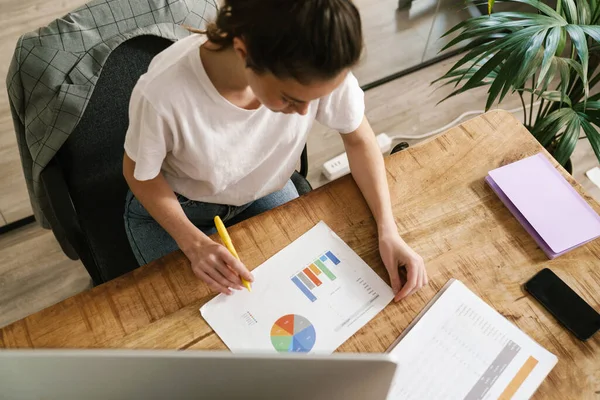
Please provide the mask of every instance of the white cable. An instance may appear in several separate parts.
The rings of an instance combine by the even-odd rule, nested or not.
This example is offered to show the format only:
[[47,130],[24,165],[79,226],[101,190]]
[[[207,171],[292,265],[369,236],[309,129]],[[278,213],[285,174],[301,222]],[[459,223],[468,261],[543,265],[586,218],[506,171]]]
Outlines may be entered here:
[[[448,124],[440,128],[430,132],[421,135],[415,136],[396,135],[391,137],[392,140],[407,139],[413,139],[415,140],[420,139],[424,139],[437,134],[445,131],[453,127],[460,121],[467,116],[472,115],[480,115],[486,112],[483,110],[472,110],[463,113],[457,118]],[[513,113],[520,111],[523,107],[519,107],[508,111],[508,112]],[[539,105],[541,103],[536,101],[533,106]],[[533,105],[526,105],[525,108],[529,108]]]

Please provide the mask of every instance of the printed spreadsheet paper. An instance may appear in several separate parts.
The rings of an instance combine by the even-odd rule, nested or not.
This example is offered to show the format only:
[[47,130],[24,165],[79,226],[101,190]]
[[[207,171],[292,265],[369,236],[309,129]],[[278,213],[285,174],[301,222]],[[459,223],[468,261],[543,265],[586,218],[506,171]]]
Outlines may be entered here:
[[486,399],[527,399],[532,396],[538,387],[557,362],[556,356],[547,351],[472,292],[458,280],[451,280],[405,331],[389,351],[399,362],[394,383],[389,395],[388,400],[435,399],[463,399],[467,400]]
[[255,279],[251,292],[245,291],[236,292],[231,296],[219,295],[200,309],[201,314],[217,334],[233,352],[272,352],[331,353],[367,323],[394,298],[391,288],[345,243],[325,224],[325,223],[321,222],[253,271]]

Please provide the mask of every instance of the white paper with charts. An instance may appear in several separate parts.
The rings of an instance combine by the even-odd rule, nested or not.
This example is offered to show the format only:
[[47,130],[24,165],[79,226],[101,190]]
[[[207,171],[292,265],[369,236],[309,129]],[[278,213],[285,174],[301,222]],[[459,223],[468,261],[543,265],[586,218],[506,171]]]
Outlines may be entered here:
[[219,295],[200,309],[201,314],[218,335],[233,352],[248,352],[252,351],[273,352],[331,353],[354,334],[386,306],[393,298],[392,290],[363,260],[324,223],[320,223],[253,271],[255,280],[251,292],[240,291],[231,296]]
[[529,399],[557,362],[557,358],[538,344],[478,297],[458,280],[451,280],[407,328],[389,352],[399,360],[395,381],[387,400],[456,399],[466,400],[517,399]]

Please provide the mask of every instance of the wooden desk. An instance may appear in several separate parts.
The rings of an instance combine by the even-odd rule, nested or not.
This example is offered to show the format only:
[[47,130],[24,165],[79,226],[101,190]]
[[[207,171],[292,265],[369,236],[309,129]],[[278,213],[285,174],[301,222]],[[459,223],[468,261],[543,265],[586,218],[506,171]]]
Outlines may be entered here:
[[[600,308],[600,241],[596,241],[550,262],[530,237],[483,181],[489,170],[544,150],[512,115],[502,111],[494,111],[465,123],[434,139],[387,158],[387,169],[396,220],[401,234],[426,260],[431,284],[407,300],[389,306],[338,350],[346,352],[383,352],[449,278],[458,278],[482,298],[559,358],[559,362],[537,393],[537,398],[550,399],[597,398],[600,392],[600,334],[583,344],[572,336],[522,290],[522,284],[543,267],[550,267],[596,309]],[[174,253],[125,276],[68,299],[0,330],[0,348],[140,348],[181,349],[225,349],[224,345],[200,316],[198,309],[214,296],[192,273],[182,253]],[[345,177],[295,201],[232,228],[230,233],[242,258],[250,268],[256,267],[322,219],[387,281],[387,275],[379,257],[374,221],[352,178]],[[600,205],[584,194],[589,203],[600,213]],[[569,177],[570,182],[581,192],[580,186]]]

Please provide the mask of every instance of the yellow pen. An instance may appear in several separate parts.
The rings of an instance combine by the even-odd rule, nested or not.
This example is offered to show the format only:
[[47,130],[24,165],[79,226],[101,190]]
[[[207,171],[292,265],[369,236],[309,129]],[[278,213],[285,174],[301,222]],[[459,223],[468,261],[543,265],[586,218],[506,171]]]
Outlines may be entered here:
[[[215,225],[218,233],[225,246],[235,258],[240,259],[234,247],[230,237],[222,221],[218,215],[214,219]],[[240,277],[243,285],[251,293],[251,287],[250,282],[246,281],[243,277]]]

